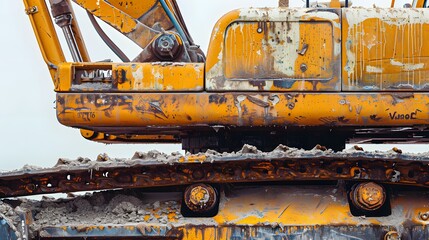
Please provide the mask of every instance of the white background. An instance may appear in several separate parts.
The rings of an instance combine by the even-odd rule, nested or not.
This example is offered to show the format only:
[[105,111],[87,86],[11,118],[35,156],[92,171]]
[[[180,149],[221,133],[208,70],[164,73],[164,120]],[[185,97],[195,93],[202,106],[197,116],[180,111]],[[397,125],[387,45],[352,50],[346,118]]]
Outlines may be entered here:
[[[178,144],[148,145],[107,145],[91,142],[82,138],[78,130],[65,127],[57,123],[54,107],[55,95],[53,91],[53,85],[47,68],[42,58],[29,21],[27,16],[24,12],[24,6],[22,0],[0,0],[0,7],[0,100],[0,124],[1,128],[0,143],[0,170],[10,170],[19,168],[26,164],[42,166],[53,166],[59,157],[74,158],[81,156],[95,158],[100,153],[107,153],[112,157],[131,157],[135,151],[145,151],[156,149],[168,153],[181,150]],[[202,49],[206,51],[212,28],[217,20],[230,10],[241,7],[253,7],[277,6],[277,0],[234,0],[178,0],[188,27],[196,43],[201,45]],[[119,61],[104,44],[93,30],[84,12],[79,7],[74,6],[92,60],[101,60],[109,58],[115,61]],[[138,47],[114,31],[107,31],[119,45],[125,49],[131,59],[141,51]],[[427,146],[399,146],[406,151],[428,151]],[[388,7],[391,1],[381,0],[376,2],[377,6]],[[365,149],[388,149],[392,146],[365,146]],[[291,0],[291,6],[302,6],[304,2],[297,0]],[[373,1],[359,1],[368,6],[373,6]],[[401,6],[405,1],[397,1],[397,6]],[[107,30],[107,25],[102,25]],[[59,36],[63,39],[60,31]]]

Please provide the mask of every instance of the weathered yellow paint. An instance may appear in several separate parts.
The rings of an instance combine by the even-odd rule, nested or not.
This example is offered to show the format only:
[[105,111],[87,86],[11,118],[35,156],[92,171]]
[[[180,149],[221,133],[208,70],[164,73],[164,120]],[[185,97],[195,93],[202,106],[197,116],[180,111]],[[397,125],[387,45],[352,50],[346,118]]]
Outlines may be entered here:
[[[54,78],[55,89],[58,93],[57,110],[59,121],[66,125],[101,132],[95,139],[99,141],[112,142],[126,138],[151,141],[178,141],[181,129],[199,126],[225,125],[230,126],[354,126],[359,127],[429,125],[428,94],[415,92],[429,90],[429,50],[425,40],[429,38],[429,9],[369,9],[357,8],[318,10],[278,8],[272,9],[244,9],[232,11],[220,19],[213,30],[206,64],[202,63],[66,63],[56,36],[45,5],[39,0],[25,0],[27,8],[38,5],[38,11],[30,15],[44,58],[51,67],[51,73]],[[134,1],[101,1],[74,0],[79,4],[143,46],[147,46],[159,33],[141,22],[151,25],[144,12],[159,4],[155,1],[140,2],[133,5]],[[124,130],[116,135],[104,135],[103,127],[113,129],[128,126],[132,131]],[[165,13],[147,14],[164,23]],[[155,130],[159,127],[161,132],[146,133],[147,129]],[[397,95],[396,90],[408,91]],[[361,93],[343,93],[348,91],[357,91]]]
[[[429,126],[429,93],[415,91],[429,89],[429,48],[426,43],[429,38],[429,13],[427,9],[351,9],[320,11],[281,9],[255,9],[231,11],[218,22],[212,34],[206,68],[200,63],[66,63],[45,4],[40,0],[25,0],[26,9],[37,6],[37,11],[29,15],[44,58],[50,67],[57,94],[57,118],[64,125],[82,128],[81,133],[85,138],[105,142],[134,141],[157,142],[179,142],[180,131],[219,125],[230,127],[297,126],[356,127]],[[311,191],[302,186],[296,189],[287,186],[242,193],[239,197],[223,196],[218,215],[207,220],[203,228],[180,226],[185,239],[227,239],[235,236],[231,229],[236,226],[276,226],[280,223],[294,231],[300,226],[339,225],[343,226],[398,225],[397,219],[422,225],[428,224],[418,218],[419,214],[429,211],[427,196],[416,195],[414,199],[405,193],[391,199],[394,214],[389,218],[360,218],[351,215],[345,193],[331,189],[325,191],[319,186]],[[158,1],[75,0],[79,4],[144,47],[159,33],[139,21]],[[170,208],[167,217],[170,223],[177,223],[179,215]],[[187,158],[188,162],[206,162],[207,158],[203,154]],[[90,75],[100,71],[108,74],[99,79]],[[331,7],[339,7],[339,1],[331,1]],[[404,93],[393,92],[397,90],[408,90]],[[341,10],[343,15],[341,24],[339,14]],[[306,64],[308,69],[302,70],[302,64]],[[108,134],[109,129],[119,134]],[[290,43],[298,47],[287,48]],[[417,5],[422,5],[424,1],[418,0]],[[306,43],[309,49],[302,52]],[[250,236],[257,237],[256,230]],[[154,14],[161,19],[166,16]],[[288,65],[280,61],[290,61]]]
[[341,33],[339,13],[325,10],[315,11],[308,11],[304,9],[298,9],[276,8],[277,9],[243,9],[231,12],[224,16],[217,24],[213,32],[208,54],[206,72],[206,89],[210,91],[232,91],[236,90],[245,91],[340,91],[339,73],[340,69],[340,45]]
[[56,86],[55,80],[56,68],[60,63],[65,62],[65,58],[55,30],[48,10],[46,4],[44,0],[24,0],[24,4],[31,23],[42,54],[44,60],[48,66],[52,79]]
[[83,0],[72,0],[95,16],[99,17],[99,18],[108,23],[113,27],[125,34],[133,31],[137,26],[136,20],[129,15],[125,13],[119,9],[113,6],[108,2],[104,0],[97,1]]
[[342,54],[343,68],[343,91],[395,91],[399,90],[426,91],[429,87],[429,47],[427,43],[429,38],[429,9],[389,9],[367,8],[350,8],[343,10],[343,50]]
[[209,70],[215,67],[221,59],[219,59],[220,55],[223,51],[223,45],[222,43],[224,39],[225,30],[226,30],[230,23],[238,19],[240,14],[239,10],[235,10],[226,14],[220,19],[218,21],[214,27],[212,32],[211,37],[209,44],[208,56],[206,62],[206,71],[211,71]]
[[73,63],[63,63],[58,65],[58,73],[55,77],[54,79],[55,91],[66,91],[70,90],[73,80]]
[[417,0],[416,4],[416,8],[424,8],[424,6],[425,0]]
[[115,7],[105,0],[96,1],[82,0],[72,0],[95,16],[101,19],[129,38],[142,48],[145,48],[159,32],[132,17],[128,14]]
[[[125,0],[127,1],[119,0],[112,0],[107,2],[119,10],[133,18],[137,21],[145,25],[150,28],[152,28],[156,25],[161,28],[165,30],[169,30],[173,28],[173,26],[164,10],[159,2],[155,0],[146,1],[134,0]],[[167,4],[172,12],[174,10],[170,5],[168,0]]]
[[202,63],[155,63],[141,63],[137,64],[118,64],[113,66],[113,71],[115,74],[114,78],[119,80],[117,89],[123,91],[129,90],[138,91],[202,91],[204,87],[204,64]]
[[[97,91],[101,90],[110,92],[117,91],[133,91],[156,92],[200,91],[204,90],[204,63],[163,63],[159,62],[157,63],[66,63],[60,64],[55,83],[55,90],[59,92],[74,91]],[[93,71],[98,71],[96,70],[111,71],[111,77],[104,75],[106,78],[105,82],[110,82],[109,89],[101,88],[98,81],[91,82],[91,78],[84,82],[80,82],[76,79],[79,74],[84,77]]]
[[[333,58],[333,52],[332,25],[327,22],[314,23],[312,22],[289,22],[285,24],[284,22],[234,22],[227,29],[225,40],[224,70],[226,79],[237,80],[246,80],[251,79],[255,80],[276,79],[321,79],[328,80],[333,77],[333,70],[331,66]],[[278,61],[281,63],[291,60],[287,58],[281,60],[271,56],[277,47],[282,47],[285,51],[294,40],[286,35],[287,28],[299,29],[299,45],[300,49],[304,48],[304,44],[310,45],[305,54],[295,61],[294,70],[286,69],[275,69],[273,72],[273,66],[278,65]],[[300,69],[301,64],[308,64],[308,68],[305,72]],[[278,31],[281,34],[274,34]],[[258,30],[263,32],[258,34]],[[322,47],[326,45],[331,47]],[[297,48],[292,50],[296,52]],[[287,53],[283,55],[287,57]]]
[[[304,225],[331,225],[335,224],[354,225],[359,221],[351,216],[347,200],[339,194],[316,194],[307,187],[303,186],[302,188],[292,187],[286,190],[286,187],[277,187],[267,188],[265,192],[261,195],[255,196],[258,191],[254,193],[250,191],[242,194],[240,198],[233,198],[228,200],[223,207],[222,211],[214,218],[216,222],[238,225],[253,225],[281,223],[287,225],[295,226]],[[309,193],[305,194],[306,188]],[[273,192],[278,190],[278,194]],[[286,193],[290,193],[289,197]]]
[[[156,36],[164,31],[173,30],[174,26],[159,2],[154,0],[147,1],[131,0],[124,1],[120,0],[102,0],[98,1],[84,0],[72,0],[95,16],[99,18],[129,38],[142,48],[146,48]],[[168,6],[170,6],[170,10],[174,12],[169,1],[167,1]]]
[[394,93],[370,94],[339,94],[331,93],[321,94],[301,93],[287,94],[273,93],[269,94],[243,93],[218,94],[214,93],[165,93],[161,94],[153,93],[124,93],[120,94],[96,93],[57,93],[57,110],[58,120],[64,125],[89,128],[98,127],[145,127],[158,129],[157,134],[163,134],[162,129],[198,126],[223,125],[240,126],[386,126],[401,126],[426,125],[429,121],[429,106],[425,103],[429,102],[429,95],[425,93],[405,94]]
[[125,0],[127,1],[119,0],[109,0],[108,2],[115,7],[131,16],[132,17],[136,19],[139,18],[146,13],[152,9],[158,2],[157,0],[148,0],[144,1],[134,0]]
[[332,8],[341,8],[341,4],[339,0],[331,0],[330,3],[329,7]]

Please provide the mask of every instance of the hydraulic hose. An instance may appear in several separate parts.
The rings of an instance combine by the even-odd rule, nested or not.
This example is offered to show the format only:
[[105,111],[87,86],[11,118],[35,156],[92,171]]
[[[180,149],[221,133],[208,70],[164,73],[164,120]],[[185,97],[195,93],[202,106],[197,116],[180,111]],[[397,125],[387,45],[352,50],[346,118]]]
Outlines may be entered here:
[[124,62],[130,62],[130,60],[120,48],[110,39],[100,26],[93,15],[88,12],[87,13],[89,18],[96,31],[99,35],[101,38],[112,51]]
[[178,32],[180,36],[183,40],[185,42],[189,42],[182,28],[178,22],[174,15],[169,8],[165,0],[159,0],[160,3],[170,20],[173,24],[173,25]]

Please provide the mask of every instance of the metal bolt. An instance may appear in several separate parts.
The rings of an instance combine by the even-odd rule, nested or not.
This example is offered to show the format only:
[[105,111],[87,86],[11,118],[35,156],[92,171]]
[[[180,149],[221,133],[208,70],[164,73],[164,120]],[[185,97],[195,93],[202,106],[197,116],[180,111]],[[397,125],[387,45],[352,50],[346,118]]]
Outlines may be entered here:
[[257,31],[258,33],[262,33],[263,32],[262,28],[258,28]]
[[424,212],[426,213],[421,213],[420,215],[420,219],[424,221],[427,221],[429,218],[429,212]]
[[184,199],[186,205],[191,211],[196,212],[205,212],[210,210],[214,208],[216,204],[217,200],[216,192],[214,188],[209,185],[203,184],[195,184],[190,186],[185,190]]
[[385,234],[387,235],[384,236],[384,240],[399,240],[401,239],[399,233],[395,231],[391,231]]
[[175,36],[169,35],[164,35],[160,37],[158,43],[158,47],[161,52],[170,52],[173,48],[175,44],[175,39],[172,38]]
[[27,15],[33,14],[38,12],[38,8],[37,6],[34,6],[27,8],[25,11]]
[[351,199],[355,206],[363,210],[369,211],[373,211],[378,209],[384,205],[386,198],[386,194],[384,189],[381,185],[371,182],[366,183],[361,183],[355,186],[351,194]]
[[175,34],[171,33],[165,33],[159,36],[158,36],[156,40],[154,41],[152,46],[154,50],[154,52],[160,59],[167,60],[171,60],[176,58],[180,52],[182,48],[182,46],[177,39]]
[[303,62],[300,66],[300,68],[302,72],[306,72],[308,70],[308,66],[304,63]]

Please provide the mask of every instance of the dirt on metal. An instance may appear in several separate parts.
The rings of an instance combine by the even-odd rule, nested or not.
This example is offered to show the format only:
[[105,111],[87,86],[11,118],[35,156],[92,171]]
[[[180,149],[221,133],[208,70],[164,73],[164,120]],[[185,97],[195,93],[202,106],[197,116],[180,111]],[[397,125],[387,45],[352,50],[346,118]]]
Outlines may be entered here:
[[19,239],[22,237],[20,232],[17,228],[20,223],[20,218],[18,214],[17,213],[20,209],[18,208],[14,209],[13,207],[8,204],[7,204],[2,201],[0,201],[0,219],[6,223],[9,227],[9,228],[13,230],[15,234]]
[[[16,211],[22,211],[31,212],[33,217],[29,223],[29,235],[32,239],[38,234],[42,236],[49,236],[45,229],[50,227],[61,228],[65,226],[85,232],[89,228],[107,226],[131,226],[143,228],[162,227],[169,229],[189,229],[196,228],[203,232],[205,228],[221,229],[225,228],[257,226],[263,229],[293,233],[305,239],[323,235],[326,239],[371,239],[357,233],[373,234],[379,231],[395,230],[402,234],[414,236],[424,236],[426,228],[420,229],[427,223],[419,219],[420,213],[429,210],[425,205],[429,198],[428,191],[416,192],[411,189],[397,189],[391,193],[392,212],[388,216],[376,217],[354,216],[350,214],[346,193],[343,184],[332,185],[261,185],[257,186],[233,185],[223,188],[220,197],[219,212],[215,217],[201,218],[184,218],[180,211],[181,199],[181,192],[148,192],[137,190],[95,192],[80,196],[69,195],[66,199],[45,198],[39,201],[26,199],[14,200],[6,200],[0,204],[0,208],[15,229],[19,228],[19,223]],[[328,231],[322,231],[315,233],[311,231],[298,231],[295,225],[307,228],[333,227]],[[346,233],[350,234],[348,238],[341,236]],[[355,234],[350,231],[361,228]],[[347,227],[336,229],[336,225]],[[247,235],[242,235],[245,240]],[[371,230],[377,228],[381,230]]]
[[[406,153],[396,147],[388,151],[365,151],[362,147],[356,146],[337,152],[319,145],[315,146],[312,150],[307,150],[280,145],[270,152],[263,152],[254,146],[245,144],[240,151],[227,153],[227,152],[222,153],[212,150],[208,150],[204,153],[192,154],[188,154],[184,155],[179,152],[174,152],[170,154],[162,153],[156,150],[152,150],[147,152],[137,152],[130,158],[111,158],[106,154],[100,154],[95,161],[88,158],[82,157],[72,160],[73,159],[60,158],[57,163],[53,168],[58,169],[63,169],[75,167],[85,167],[88,169],[97,169],[101,167],[128,166],[136,165],[140,163],[155,162],[170,164],[185,162],[193,162],[197,161],[204,162],[211,162],[222,159],[241,159],[247,157],[254,157],[267,159],[274,158],[296,158],[325,157],[334,158],[361,157],[379,159],[385,159],[400,158],[404,160],[423,161],[429,160],[429,152],[415,153]],[[29,165],[25,165],[23,168],[11,171],[0,172],[0,176],[5,175],[22,172],[27,172],[35,170],[42,170],[45,168]]]

